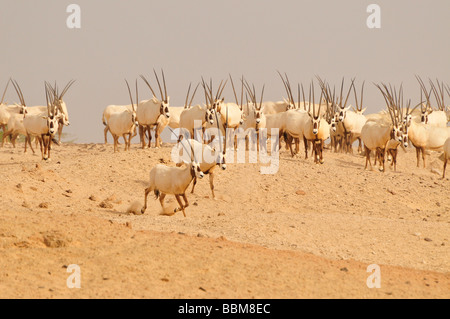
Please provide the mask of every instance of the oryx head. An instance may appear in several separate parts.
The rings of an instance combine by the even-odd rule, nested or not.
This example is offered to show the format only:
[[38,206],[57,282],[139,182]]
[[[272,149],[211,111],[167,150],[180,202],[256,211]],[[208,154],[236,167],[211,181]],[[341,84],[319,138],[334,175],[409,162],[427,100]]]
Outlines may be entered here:
[[57,86],[55,81],[55,86],[53,87],[49,84],[48,83],[48,88],[56,98],[54,100],[55,106],[58,111],[63,116],[60,116],[60,124],[68,126],[69,125],[70,125],[66,104],[63,99],[64,95],[67,93],[68,89],[72,86],[75,81],[76,80],[72,80],[68,82],[60,94],[58,90]]
[[383,84],[384,90],[377,84],[376,85],[383,95],[390,115],[392,125],[391,134],[390,138],[395,140],[403,144],[403,148],[408,146],[408,123],[407,116],[410,115],[410,105],[411,101],[409,100],[407,104],[406,113],[405,118],[402,113],[403,108],[404,104],[403,97],[403,88],[401,84],[400,89],[397,95],[397,91],[395,87],[393,89],[389,84],[389,89],[387,85]]
[[[260,126],[265,127],[265,121],[266,119],[262,109],[263,97],[264,93],[265,85],[263,85],[261,93],[260,101],[258,102],[257,100],[255,87],[252,83],[252,87],[251,88],[247,81],[242,78],[242,82],[247,92],[246,93],[247,105],[249,109],[253,109],[253,115],[255,122],[255,128],[257,132],[259,131],[260,127]],[[248,97],[249,95],[250,97],[250,102],[249,104]]]
[[[198,160],[193,147],[189,140],[182,141],[182,136],[180,136],[178,142],[181,142],[182,147],[186,150],[187,154],[190,154],[191,159],[189,165],[192,178],[200,178],[200,179],[204,177],[204,175],[203,171],[202,171]],[[190,152],[188,149],[186,145],[184,144],[189,144],[190,148]]]
[[[308,114],[312,123],[312,133],[316,136],[319,132],[321,119],[320,112],[322,104],[322,99],[324,91],[322,90],[320,98],[320,102],[318,110],[316,115],[315,102],[315,96],[314,81],[310,84],[309,99],[309,107]],[[312,113],[311,112],[311,105],[313,106]],[[311,99],[311,95],[312,97],[312,102]]]
[[63,115],[60,111],[56,106],[56,100],[59,98],[56,94],[56,89],[51,87],[50,83],[45,82],[45,87],[47,106],[47,116],[42,116],[42,118],[46,120],[47,124],[48,132],[49,135],[54,136],[58,130],[59,122]]
[[[339,115],[338,119],[341,123],[342,122],[344,121],[346,117],[346,112],[352,107],[350,106],[346,106],[348,101],[349,96],[353,86],[354,89],[354,80],[356,79],[352,79],[352,82],[348,91],[345,101],[343,103],[343,96],[344,98],[343,91],[344,83],[345,79],[343,77],[341,84],[340,94],[339,98],[338,109]],[[356,93],[355,91],[355,95],[356,97]]]
[[[166,83],[164,73],[162,69],[161,70],[164,89],[164,95],[163,93],[160,81],[159,80],[158,76],[155,70],[153,69],[155,77],[156,78],[160,93],[161,98],[158,100],[155,93],[150,84],[147,80],[143,75],[140,75],[151,91],[155,100],[160,103],[160,114],[166,117],[166,118],[170,118],[169,106],[169,102],[170,98],[167,94]],[[135,104],[139,103],[137,100]]]

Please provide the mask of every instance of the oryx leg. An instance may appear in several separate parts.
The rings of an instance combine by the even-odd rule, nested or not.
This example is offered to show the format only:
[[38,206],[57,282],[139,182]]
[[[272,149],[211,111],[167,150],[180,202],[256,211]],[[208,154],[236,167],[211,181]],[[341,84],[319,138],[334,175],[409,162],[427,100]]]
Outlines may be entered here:
[[110,126],[106,125],[104,131],[104,136],[105,144],[107,144],[107,132],[109,131],[109,127]]
[[5,132],[5,128],[3,128],[3,132],[4,132],[3,134],[1,147],[5,146],[4,145],[4,142],[7,137],[7,136],[11,134],[12,130],[9,130]]
[[444,154],[444,159],[443,174],[442,179],[446,178],[445,177],[445,173],[448,160],[448,155]]
[[45,137],[45,134],[43,134],[42,133],[41,138],[43,142],[43,153],[41,150],[41,154],[42,160],[46,160],[47,147],[48,141]]
[[425,148],[421,148],[423,163],[423,168],[426,168],[426,159]]
[[148,137],[148,148],[151,148],[152,146],[152,130],[150,126],[151,125],[148,125],[143,129],[147,131]]
[[[152,190],[153,192],[153,187],[151,186],[145,189],[145,191],[144,206],[141,210],[141,213],[144,213],[147,207],[147,201],[148,195]],[[163,195],[161,192],[160,196],[163,197]],[[160,204],[163,206],[163,203]]]
[[182,194],[185,204],[184,203],[184,208],[187,208],[189,205],[189,201],[188,203],[187,197],[185,193]]
[[306,138],[304,136],[303,138],[304,142],[305,154],[305,159],[309,158],[308,157],[308,142]]
[[118,142],[119,136],[115,135],[113,135],[114,143],[114,154],[117,150],[117,152],[119,151],[118,148]]
[[418,147],[416,147],[416,153],[417,163],[417,167],[419,167],[420,155],[420,148]]
[[210,187],[212,194],[213,199],[215,199],[214,186],[213,182],[214,180],[214,173],[210,172],[209,175],[209,179]]
[[366,161],[365,165],[365,169],[367,169],[368,164],[370,165],[370,169],[372,170],[372,166],[371,162],[370,157],[371,150],[366,146],[363,147],[365,147]]
[[160,204],[164,212],[165,207],[164,206],[164,199],[166,195],[165,193],[160,193],[159,198]]
[[180,195],[175,195],[177,201],[180,206],[180,208],[178,208],[174,209],[174,213],[180,211],[181,209],[185,218],[186,216],[185,212],[184,207],[181,201]]
[[64,124],[63,124],[61,120],[60,120],[58,128],[58,143],[59,145],[61,141],[61,137]]
[[[193,180],[193,184],[192,188],[191,193],[194,193],[194,189],[196,185],[197,182],[197,178],[195,176]],[[177,165],[178,167],[178,164]],[[181,164],[180,165],[181,167]]]

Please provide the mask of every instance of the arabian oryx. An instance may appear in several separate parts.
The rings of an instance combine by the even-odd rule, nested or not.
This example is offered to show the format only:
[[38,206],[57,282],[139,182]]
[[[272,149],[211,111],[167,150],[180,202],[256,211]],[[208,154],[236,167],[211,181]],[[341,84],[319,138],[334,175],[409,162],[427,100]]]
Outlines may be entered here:
[[[322,89],[321,93],[319,106],[316,115],[315,100],[315,96],[314,81],[310,84],[309,104],[311,104],[311,94],[312,96],[312,100],[313,112],[308,112],[309,117],[304,124],[303,137],[305,149],[305,159],[307,159],[308,146],[308,142],[312,142],[313,146],[314,158],[314,162],[322,164],[324,163],[323,156],[323,149],[325,140],[329,138],[330,134],[330,126],[324,117],[321,116],[321,111],[324,91]],[[326,102],[324,107],[328,108],[329,106],[328,102]]]
[[375,161],[379,161],[380,166],[379,170],[384,173],[385,169],[385,154],[387,149],[393,157],[393,164],[396,164],[396,152],[392,152],[402,143],[404,148],[408,146],[406,129],[402,124],[399,104],[403,101],[399,94],[396,100],[395,97],[397,95],[396,91],[394,92],[384,85],[384,90],[378,85],[376,85],[384,97],[390,117],[390,121],[384,117],[375,118],[371,118],[367,120],[361,131],[361,138],[364,144],[366,160],[365,169],[367,169],[369,163],[371,169],[372,167],[370,157],[371,151],[375,151]]
[[[42,158],[44,160],[50,160],[50,154],[52,141],[58,130],[59,123],[64,115],[59,110],[57,106],[58,104],[58,97],[55,93],[56,87],[52,88],[50,84],[46,82],[45,85],[45,89],[47,105],[47,113],[45,114],[32,112],[26,114],[23,120],[23,124],[27,134],[25,143],[25,147],[28,142],[34,154],[34,151],[31,145],[31,137],[34,136],[38,139],[40,146]],[[25,106],[25,102],[22,93],[20,92],[21,97],[21,101]]]
[[[126,109],[121,112],[116,112],[111,114],[109,120],[109,129],[114,139],[114,152],[118,151],[118,141],[119,137],[123,136],[125,143],[125,151],[130,149],[131,143],[131,139],[135,134],[135,128],[137,124],[136,117],[136,109],[128,82],[125,80],[128,90],[131,103],[131,111]],[[136,82],[136,100],[138,100],[138,92],[137,79]]]
[[[149,140],[148,147],[151,148],[151,128],[158,125],[158,120],[162,115],[168,119],[170,118],[169,103],[170,98],[167,93],[166,83],[164,73],[161,69],[162,74],[162,78],[164,89],[164,94],[163,94],[160,82],[155,70],[153,70],[156,78],[160,93],[161,98],[159,99],[157,98],[155,93],[147,79],[143,75],[139,75],[152,92],[152,98],[148,100],[144,100],[138,103],[136,112],[137,118],[139,125],[139,131],[141,144],[143,149],[146,147],[145,138],[145,132],[147,132]],[[158,140],[158,130],[156,130],[156,140]],[[154,147],[160,147],[157,143]]]
[[[407,110],[407,112],[404,118],[404,121],[408,130],[408,137],[411,142],[416,149],[417,163],[417,167],[419,167],[420,153],[422,153],[423,167],[426,168],[425,150],[442,151],[445,142],[450,135],[450,127],[441,127],[422,123],[418,123],[412,119],[411,115],[412,111]],[[421,88],[427,99],[427,106],[429,103],[429,96],[425,87],[421,83]],[[420,104],[422,104],[422,100]]]
[[[157,200],[158,197],[162,208],[164,209],[164,199],[167,194],[171,194],[175,196],[180,207],[174,209],[173,214],[181,210],[186,218],[185,210],[189,205],[186,195],[187,188],[194,178],[203,178],[204,175],[201,169],[198,161],[195,156],[195,152],[191,149],[191,159],[188,165],[184,167],[172,167],[161,164],[157,164],[150,172],[150,185],[145,190],[145,198],[144,207],[140,210],[143,214],[147,208],[147,198],[149,193],[153,191]],[[183,205],[181,198],[182,196],[185,203]]]

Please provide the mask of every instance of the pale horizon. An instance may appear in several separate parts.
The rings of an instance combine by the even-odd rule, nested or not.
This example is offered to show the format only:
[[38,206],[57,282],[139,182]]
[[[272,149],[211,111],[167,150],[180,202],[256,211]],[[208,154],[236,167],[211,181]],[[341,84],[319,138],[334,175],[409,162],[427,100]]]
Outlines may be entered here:
[[[445,40],[450,26],[448,1],[367,1],[351,0],[335,2],[327,1],[228,1],[224,3],[205,1],[182,2],[172,1],[153,3],[141,1],[76,1],[81,8],[81,29],[69,29],[66,25],[68,1],[17,1],[5,0],[0,15],[0,32],[3,48],[0,52],[0,87],[2,91],[10,76],[19,82],[28,106],[45,104],[44,81],[57,81],[61,88],[71,79],[77,80],[65,97],[69,112],[71,125],[63,129],[69,139],[81,143],[103,143],[102,111],[108,104],[130,104],[124,78],[131,83],[143,73],[156,86],[152,70],[164,69],[171,106],[183,106],[189,82],[195,84],[203,77],[213,79],[216,85],[230,73],[236,81],[242,75],[259,90],[265,84],[264,101],[278,101],[287,95],[276,70],[287,73],[293,86],[300,82],[306,84],[318,75],[338,86],[343,76],[348,82],[355,76],[358,87],[366,81],[365,100],[366,113],[378,112],[385,107],[384,99],[372,83],[386,82],[398,86],[403,83],[406,98],[412,98],[412,104],[418,104],[420,90],[414,75],[448,82],[450,42]],[[370,29],[366,26],[367,6],[376,2],[381,8],[381,29]],[[149,89],[139,80],[139,100],[151,98]],[[5,98],[10,102],[19,100],[11,85]],[[227,102],[235,100],[229,83],[224,93]],[[204,96],[199,90],[193,103],[203,103]],[[353,95],[349,102],[354,105]]]

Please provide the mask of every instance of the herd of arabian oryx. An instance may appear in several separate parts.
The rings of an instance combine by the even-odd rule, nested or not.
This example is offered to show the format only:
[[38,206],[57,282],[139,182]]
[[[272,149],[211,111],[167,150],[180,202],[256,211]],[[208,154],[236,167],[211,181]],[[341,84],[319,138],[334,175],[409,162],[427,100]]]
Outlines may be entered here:
[[[450,96],[450,86],[438,81],[429,80],[428,87],[420,77],[416,76],[421,91],[421,99],[416,103],[404,98],[403,87],[398,88],[382,83],[375,85],[385,100],[386,108],[378,113],[365,115],[363,106],[364,82],[358,90],[354,78],[346,90],[344,78],[337,88],[317,76],[321,96],[315,93],[314,79],[305,90],[302,84],[297,84],[297,100],[295,100],[288,76],[279,72],[287,97],[278,102],[263,102],[264,85],[258,98],[254,85],[250,85],[242,76],[240,80],[240,100],[231,76],[229,76],[236,103],[225,102],[223,92],[228,80],[222,80],[214,95],[212,80],[206,83],[202,77],[190,96],[191,84],[188,89],[184,107],[170,107],[165,78],[163,70],[161,80],[153,69],[159,92],[160,99],[144,75],[140,76],[151,92],[152,99],[139,101],[137,79],[134,98],[128,82],[126,80],[131,105],[108,105],[103,112],[104,135],[106,144],[108,131],[112,134],[114,141],[114,152],[118,151],[119,138],[123,137],[126,151],[130,149],[131,141],[139,129],[141,148],[151,147],[152,131],[155,137],[155,148],[161,145],[161,133],[167,125],[170,130],[179,129],[178,148],[186,151],[190,159],[180,160],[175,167],[159,164],[150,171],[150,186],[145,189],[145,203],[141,213],[146,211],[148,194],[153,190],[162,207],[166,194],[174,194],[179,205],[174,212],[182,211],[185,217],[185,208],[189,205],[185,192],[190,183],[194,180],[192,193],[198,178],[209,175],[211,192],[214,199],[214,168],[219,165],[224,171],[228,141],[234,140],[233,146],[236,150],[238,138],[245,138],[247,151],[250,139],[266,143],[256,143],[257,152],[262,147],[266,150],[267,138],[275,134],[284,141],[292,156],[299,152],[300,139],[304,142],[305,160],[311,147],[315,163],[324,164],[323,153],[326,139],[331,138],[328,147],[331,151],[353,153],[353,144],[358,140],[358,152],[365,155],[365,168],[372,168],[371,153],[374,153],[374,164],[379,163],[379,170],[384,172],[386,156],[396,171],[398,147],[407,148],[410,141],[415,148],[418,168],[421,154],[424,168],[426,163],[426,150],[443,151],[443,179],[450,154],[450,108],[445,106],[444,98],[446,94]],[[0,103],[0,126],[3,131],[2,147],[8,136],[14,148],[17,136],[25,135],[25,153],[28,145],[34,153],[31,141],[35,137],[36,148],[39,143],[43,160],[49,160],[52,142],[60,144],[63,125],[69,125],[68,110],[63,98],[74,82],[70,80],[60,93],[57,84],[45,83],[46,105],[28,107],[17,81],[10,79],[7,84]],[[3,101],[10,82],[14,87],[20,102],[9,105]],[[192,106],[192,102],[200,84],[203,88],[205,103]],[[210,133],[208,141],[192,138],[200,133],[215,132],[219,138]],[[353,92],[356,107],[346,104]],[[204,154],[211,154],[213,160],[204,160]],[[272,152],[282,148],[279,140]],[[244,134],[232,134],[240,129]]]

